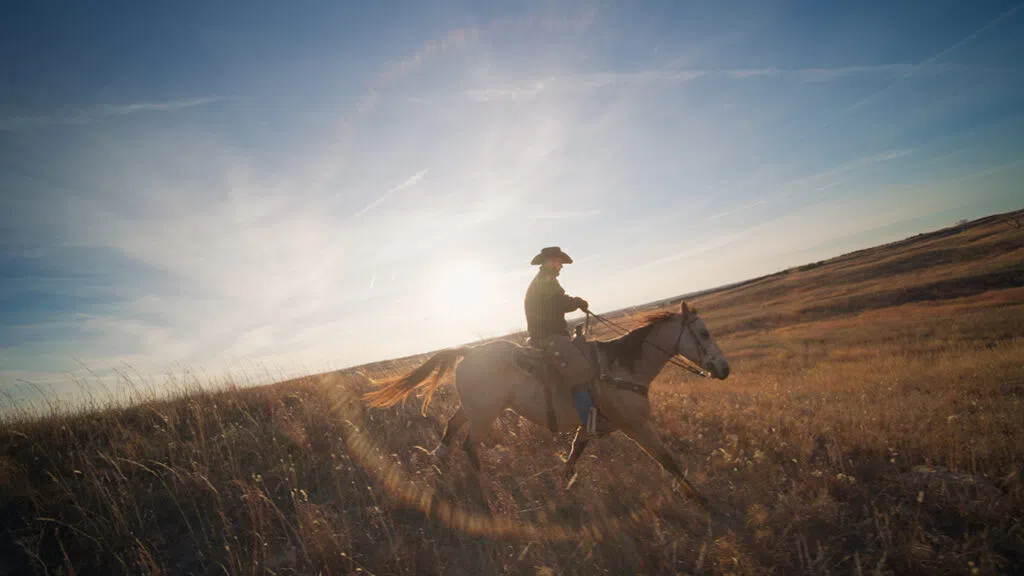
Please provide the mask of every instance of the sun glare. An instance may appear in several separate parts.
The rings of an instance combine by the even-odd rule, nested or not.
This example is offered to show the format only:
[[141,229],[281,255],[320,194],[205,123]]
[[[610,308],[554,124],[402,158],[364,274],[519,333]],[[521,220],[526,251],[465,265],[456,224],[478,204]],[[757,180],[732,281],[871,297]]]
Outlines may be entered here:
[[497,290],[498,284],[495,273],[481,262],[473,259],[461,259],[440,267],[431,282],[431,301],[435,315],[445,323],[454,328],[478,330],[485,330],[488,325],[488,318],[493,315],[495,307],[499,301]]

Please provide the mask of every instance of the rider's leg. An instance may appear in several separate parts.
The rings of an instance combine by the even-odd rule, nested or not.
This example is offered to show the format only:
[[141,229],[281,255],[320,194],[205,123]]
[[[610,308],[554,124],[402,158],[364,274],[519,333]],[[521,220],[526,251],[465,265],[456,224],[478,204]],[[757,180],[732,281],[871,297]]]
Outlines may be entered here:
[[560,335],[548,338],[548,345],[553,354],[554,361],[563,381],[563,390],[571,399],[576,407],[580,417],[581,424],[586,426],[592,403],[589,390],[590,385],[596,374],[596,370],[585,356],[568,337]]
[[[593,402],[590,394],[586,389],[573,392],[573,402],[580,419],[581,425],[588,426],[589,416],[593,408]],[[588,428],[588,432],[592,431]]]

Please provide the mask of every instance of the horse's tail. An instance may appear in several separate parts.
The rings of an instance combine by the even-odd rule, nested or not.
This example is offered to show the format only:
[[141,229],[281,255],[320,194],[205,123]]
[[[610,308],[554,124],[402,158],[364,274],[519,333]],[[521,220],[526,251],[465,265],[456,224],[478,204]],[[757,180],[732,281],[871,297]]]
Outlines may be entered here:
[[373,383],[381,387],[377,390],[366,393],[363,397],[369,401],[369,405],[373,407],[388,407],[393,406],[401,402],[414,390],[424,390],[426,394],[421,412],[424,414],[442,378],[453,369],[459,359],[463,357],[468,349],[464,347],[439,351],[423,364],[405,375]]

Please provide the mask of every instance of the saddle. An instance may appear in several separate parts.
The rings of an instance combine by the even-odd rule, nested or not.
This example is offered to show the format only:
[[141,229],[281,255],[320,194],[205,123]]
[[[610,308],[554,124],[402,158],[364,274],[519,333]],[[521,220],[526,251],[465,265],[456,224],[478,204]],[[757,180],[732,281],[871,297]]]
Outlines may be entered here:
[[[546,350],[540,347],[528,337],[525,341],[526,346],[517,348],[515,359],[516,363],[522,368],[532,374],[549,371],[555,379],[559,378],[553,359]],[[597,343],[586,340],[582,332],[582,326],[577,326],[571,337],[573,344],[597,367],[598,362],[597,355]],[[558,383],[547,379],[541,380],[545,385]]]
[[[527,338],[525,347],[517,348],[514,358],[517,365],[535,377],[544,386],[547,409],[548,428],[554,433],[557,429],[557,425],[553,399],[554,391],[559,388],[561,377],[555,365],[554,359],[547,350],[543,349]],[[596,371],[604,377],[605,371],[601,364],[598,346],[597,342],[587,341],[584,334],[582,325],[577,325],[571,337],[571,341],[592,364]],[[611,425],[601,416],[605,429]],[[593,398],[595,394],[595,390],[585,390]],[[604,433],[610,432],[610,427]]]

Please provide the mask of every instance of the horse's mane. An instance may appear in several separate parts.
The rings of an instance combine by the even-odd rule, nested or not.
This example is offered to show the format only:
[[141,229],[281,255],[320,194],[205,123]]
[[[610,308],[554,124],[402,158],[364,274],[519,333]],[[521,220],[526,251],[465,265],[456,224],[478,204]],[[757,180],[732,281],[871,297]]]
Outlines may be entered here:
[[655,326],[662,322],[674,317],[677,313],[670,311],[659,311],[648,313],[642,317],[640,326],[634,329],[625,335],[613,340],[597,343],[608,354],[614,358],[624,367],[628,370],[632,370],[636,362],[641,358],[643,343]]

